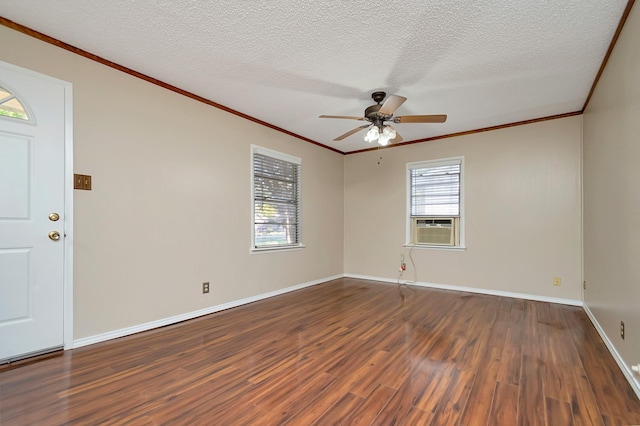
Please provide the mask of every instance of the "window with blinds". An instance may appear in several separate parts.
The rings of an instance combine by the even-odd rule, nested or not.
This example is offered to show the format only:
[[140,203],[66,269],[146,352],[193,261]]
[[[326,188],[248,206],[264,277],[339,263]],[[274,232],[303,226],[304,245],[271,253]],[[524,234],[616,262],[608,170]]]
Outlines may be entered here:
[[408,174],[408,205],[409,211],[408,240],[413,244],[445,246],[459,246],[461,239],[461,204],[462,158],[454,158],[452,159],[414,163],[407,164]]
[[252,146],[253,216],[253,249],[284,248],[301,246],[300,223],[300,175],[301,159],[259,147]]

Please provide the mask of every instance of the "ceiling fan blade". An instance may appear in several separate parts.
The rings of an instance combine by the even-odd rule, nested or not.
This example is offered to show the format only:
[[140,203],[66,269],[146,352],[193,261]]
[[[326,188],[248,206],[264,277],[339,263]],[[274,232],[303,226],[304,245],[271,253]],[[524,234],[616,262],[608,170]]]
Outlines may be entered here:
[[361,120],[365,120],[367,119],[363,117],[351,116],[347,116],[329,115],[320,115],[319,118],[325,118],[344,119]]
[[345,133],[335,138],[334,141],[340,141],[364,129],[370,126],[370,124],[368,124],[356,128]]
[[392,115],[408,98],[400,96],[394,95],[390,95],[383,103],[380,108],[378,112],[379,115]]
[[419,115],[399,116],[393,118],[394,123],[443,123],[447,120],[447,115],[443,114],[439,115]]

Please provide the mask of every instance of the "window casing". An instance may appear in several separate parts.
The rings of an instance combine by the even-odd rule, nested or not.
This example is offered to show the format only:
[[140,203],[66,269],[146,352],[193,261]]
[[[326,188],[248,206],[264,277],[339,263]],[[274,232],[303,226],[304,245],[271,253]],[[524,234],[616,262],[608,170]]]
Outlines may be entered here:
[[252,250],[256,251],[293,248],[302,247],[301,232],[301,205],[300,201],[301,177],[301,159],[275,151],[252,145],[252,238]]
[[463,157],[457,157],[439,160],[411,163],[407,164],[407,200],[408,210],[407,233],[407,243],[411,245],[430,247],[449,248],[464,247],[463,196]]

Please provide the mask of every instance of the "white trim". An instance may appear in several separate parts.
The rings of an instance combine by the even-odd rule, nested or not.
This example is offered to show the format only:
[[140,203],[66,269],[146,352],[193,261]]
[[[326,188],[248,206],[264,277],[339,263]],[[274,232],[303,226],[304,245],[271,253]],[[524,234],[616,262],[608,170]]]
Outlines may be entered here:
[[251,254],[273,253],[274,252],[284,252],[300,250],[307,247],[303,243],[298,245],[286,246],[277,246],[272,248],[268,247],[252,248],[251,250]]
[[589,318],[614,359],[639,399],[640,399],[640,382],[634,376],[634,374],[626,364],[621,356],[600,325],[595,316],[590,310],[588,306],[584,303],[583,308]]
[[413,244],[409,243],[411,244],[405,244],[402,246],[406,248],[425,249],[450,250],[457,251],[462,251],[466,250],[466,246],[453,246],[437,245],[417,244]]
[[341,278],[344,276],[341,274],[333,276],[307,282],[289,287],[238,300],[170,317],[113,331],[83,338],[74,341],[74,347],[76,348],[102,342],[113,339],[141,332],[195,318],[205,315],[251,303],[297,290]]
[[[554,303],[575,306],[583,306],[583,302],[579,300],[552,297],[520,293],[510,292],[495,290],[442,284],[422,282],[407,282],[407,284],[415,286],[465,292],[514,298]],[[367,276],[355,274],[344,274],[344,277],[393,283],[398,283],[397,279]],[[399,282],[404,283],[404,281]]]
[[73,150],[74,146],[73,141],[73,84],[64,82],[65,104],[65,192],[64,196],[65,200],[64,247],[64,298],[63,302],[64,306],[64,316],[63,321],[64,325],[63,338],[64,348],[69,349],[73,348],[74,337],[73,332],[74,310],[73,303],[73,273],[74,221],[74,183]]
[[579,181],[580,189],[580,244],[581,282],[581,297],[584,302],[586,300],[585,289],[586,284],[584,254],[585,250],[584,241],[584,148],[583,133],[584,121],[582,113],[579,117],[580,121],[580,177]]

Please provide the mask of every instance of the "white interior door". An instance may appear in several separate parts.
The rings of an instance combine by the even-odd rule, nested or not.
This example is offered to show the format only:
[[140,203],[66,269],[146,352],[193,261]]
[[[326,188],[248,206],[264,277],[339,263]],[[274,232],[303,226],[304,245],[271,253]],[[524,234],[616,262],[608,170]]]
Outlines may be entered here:
[[64,342],[64,323],[65,153],[65,87],[63,82],[0,62],[0,126],[0,363],[61,348]]

